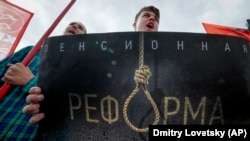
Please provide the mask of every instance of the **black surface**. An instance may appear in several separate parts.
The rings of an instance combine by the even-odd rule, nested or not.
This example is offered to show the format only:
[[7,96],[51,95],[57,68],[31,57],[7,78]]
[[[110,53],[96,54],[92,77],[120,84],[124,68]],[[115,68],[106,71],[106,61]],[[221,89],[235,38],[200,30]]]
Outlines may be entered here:
[[[123,114],[123,107],[126,99],[136,87],[134,80],[134,72],[139,66],[139,32],[125,32],[121,33],[110,33],[52,37],[47,40],[43,48],[40,63],[38,84],[42,89],[45,96],[45,100],[41,105],[42,111],[46,112],[46,118],[42,120],[39,126],[38,140],[79,141],[87,140],[128,141],[148,140],[148,132],[136,132],[125,122]],[[149,66],[152,73],[147,88],[159,110],[160,116],[160,120],[158,124],[200,124],[249,124],[250,116],[248,108],[250,104],[249,83],[249,53],[244,52],[243,45],[249,50],[248,44],[246,40],[240,38],[220,35],[210,35],[199,33],[188,33],[158,32],[156,33],[144,33],[144,64]],[[146,128],[155,120],[155,114],[152,106],[141,89],[130,102],[127,111],[128,117],[131,123],[136,127],[140,129]],[[132,45],[132,49],[125,49],[125,43],[131,41]],[[78,51],[79,43],[84,45],[84,51]],[[64,43],[64,52],[59,52],[61,43]],[[101,44],[104,40],[106,50],[101,50]],[[183,50],[177,46],[178,42],[183,42]],[[73,120],[70,111],[70,105],[74,106],[73,113]],[[207,50],[202,49],[203,43],[207,43]],[[115,111],[115,106],[118,111],[118,115]]]

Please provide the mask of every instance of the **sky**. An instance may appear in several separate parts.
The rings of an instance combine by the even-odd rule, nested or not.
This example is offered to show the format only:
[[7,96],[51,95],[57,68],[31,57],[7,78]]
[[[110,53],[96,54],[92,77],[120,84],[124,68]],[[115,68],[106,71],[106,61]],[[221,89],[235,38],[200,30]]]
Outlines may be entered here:
[[[71,21],[81,21],[86,27],[88,33],[101,33],[134,31],[132,25],[136,14],[142,7],[152,5],[160,9],[160,18],[159,31],[168,32],[177,32],[206,33],[201,22],[247,29],[246,20],[250,18],[250,0],[122,0],[77,0],[59,23],[50,35],[53,36],[62,35],[65,28]],[[8,0],[8,1],[25,9],[33,13],[34,14],[15,52],[26,46],[31,45],[35,45],[71,0]]]

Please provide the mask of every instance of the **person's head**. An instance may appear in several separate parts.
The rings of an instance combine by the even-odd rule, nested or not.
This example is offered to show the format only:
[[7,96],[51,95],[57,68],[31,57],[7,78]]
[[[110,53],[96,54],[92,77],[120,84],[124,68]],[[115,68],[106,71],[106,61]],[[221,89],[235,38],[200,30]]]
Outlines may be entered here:
[[69,24],[65,29],[63,34],[65,35],[69,35],[82,34],[86,34],[87,32],[87,31],[84,25],[80,22],[73,22],[69,23]]
[[158,27],[160,19],[160,13],[159,9],[153,6],[146,6],[142,8],[141,8],[139,12],[136,14],[135,19],[133,25],[135,31],[158,31]]

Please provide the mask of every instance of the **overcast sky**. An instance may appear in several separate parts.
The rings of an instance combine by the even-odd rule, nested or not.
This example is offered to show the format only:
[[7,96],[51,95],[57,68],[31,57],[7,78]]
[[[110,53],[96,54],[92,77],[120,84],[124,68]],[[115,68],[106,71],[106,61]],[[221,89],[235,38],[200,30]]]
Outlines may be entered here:
[[[153,5],[160,9],[161,18],[160,19],[159,31],[174,32],[183,32],[206,33],[202,25],[202,22],[241,28],[247,28],[246,23],[246,19],[250,19],[250,0],[77,0],[68,12],[59,23],[50,36],[61,35],[69,22],[74,21],[80,21],[84,23],[87,28],[88,33],[104,33],[111,32],[134,31],[132,26],[135,14],[139,11],[139,9],[145,6]],[[35,14],[34,15],[17,48],[16,51],[25,46],[30,45],[35,45],[37,42],[70,1],[71,0],[8,0],[8,1],[25,9]]]

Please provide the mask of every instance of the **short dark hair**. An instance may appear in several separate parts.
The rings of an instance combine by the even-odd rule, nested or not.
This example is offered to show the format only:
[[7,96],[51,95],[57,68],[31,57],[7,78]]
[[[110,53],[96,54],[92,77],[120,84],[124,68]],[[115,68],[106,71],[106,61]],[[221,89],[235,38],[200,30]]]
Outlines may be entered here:
[[135,22],[136,22],[140,14],[144,11],[149,11],[155,13],[159,20],[160,18],[160,13],[159,9],[153,6],[146,6],[142,8],[141,8],[139,12],[136,14],[135,18]]

